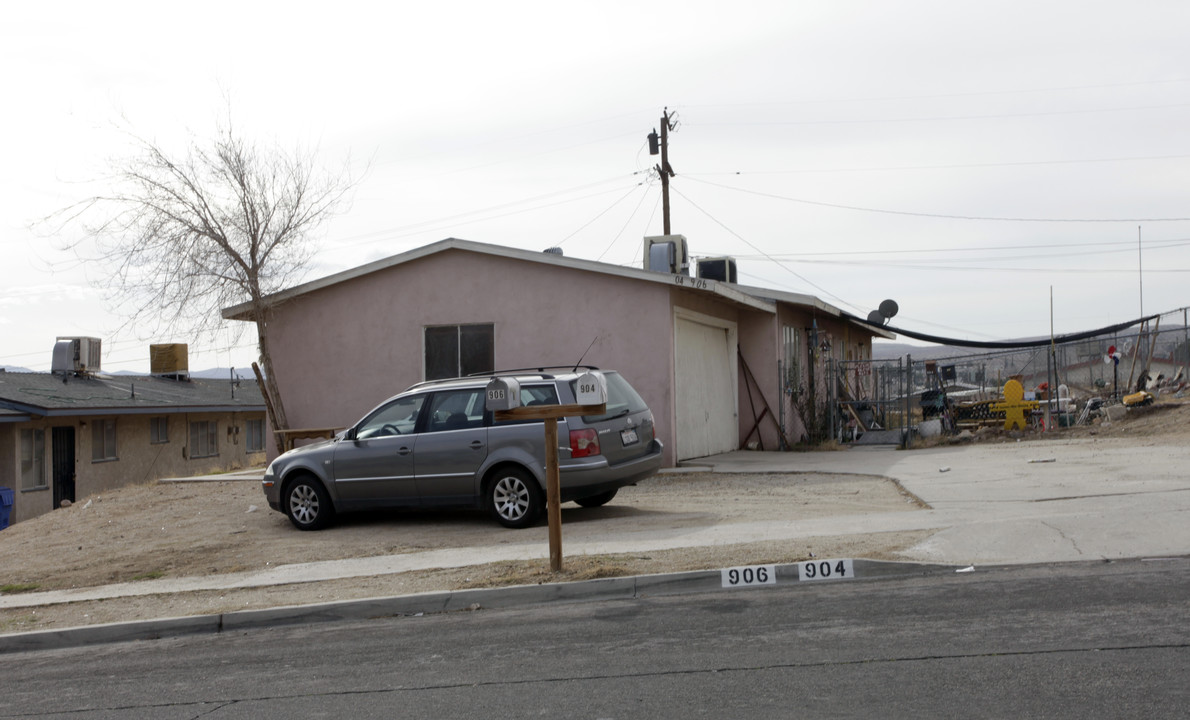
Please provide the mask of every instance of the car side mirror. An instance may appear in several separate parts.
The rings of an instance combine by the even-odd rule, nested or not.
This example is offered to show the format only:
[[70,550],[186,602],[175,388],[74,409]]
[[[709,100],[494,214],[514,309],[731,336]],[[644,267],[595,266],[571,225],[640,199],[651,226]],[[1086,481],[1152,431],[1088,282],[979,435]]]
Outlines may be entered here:
[[357,439],[356,434],[356,428],[352,427],[344,431],[343,437],[345,440],[349,440],[354,441]]

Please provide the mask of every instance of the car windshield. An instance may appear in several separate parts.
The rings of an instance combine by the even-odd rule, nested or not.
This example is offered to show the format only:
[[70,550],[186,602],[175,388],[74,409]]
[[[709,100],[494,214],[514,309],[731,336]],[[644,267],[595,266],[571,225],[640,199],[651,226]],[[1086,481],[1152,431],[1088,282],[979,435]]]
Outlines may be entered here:
[[[634,389],[619,373],[609,372],[604,373],[607,382],[608,398],[606,413],[599,415],[587,415],[582,417],[583,421],[589,424],[596,423],[629,414],[646,410],[647,406],[644,401]],[[572,391],[576,390],[575,386],[577,379],[570,382]]]
[[398,398],[379,408],[358,425],[355,438],[364,439],[414,433],[419,413],[426,395],[416,395]]

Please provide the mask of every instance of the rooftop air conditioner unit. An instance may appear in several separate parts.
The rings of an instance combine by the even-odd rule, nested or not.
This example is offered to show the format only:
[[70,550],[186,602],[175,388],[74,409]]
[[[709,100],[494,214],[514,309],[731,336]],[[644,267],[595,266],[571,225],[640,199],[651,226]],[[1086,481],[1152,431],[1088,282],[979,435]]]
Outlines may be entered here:
[[51,368],[52,372],[98,373],[101,368],[101,342],[100,338],[82,337],[57,337],[53,352]]
[[179,379],[189,376],[188,367],[188,345],[183,343],[174,343],[170,344],[153,344],[149,345],[150,355],[150,374],[157,376],[164,376]]
[[699,278],[731,283],[738,283],[738,276],[736,260],[730,257],[718,257],[714,258],[702,258],[697,261],[697,274]]
[[658,272],[689,275],[689,257],[686,238],[682,234],[644,237],[644,255],[645,269]]

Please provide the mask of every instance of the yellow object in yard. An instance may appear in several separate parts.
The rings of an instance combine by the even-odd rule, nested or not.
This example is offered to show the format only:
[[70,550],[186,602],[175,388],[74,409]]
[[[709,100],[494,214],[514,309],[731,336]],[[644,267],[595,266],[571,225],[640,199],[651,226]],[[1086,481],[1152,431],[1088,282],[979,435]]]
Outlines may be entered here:
[[1010,430],[1016,427],[1023,430],[1026,426],[1025,410],[1034,411],[1040,404],[1036,401],[1025,401],[1023,387],[1020,382],[1014,379],[1009,379],[1005,384],[1003,389],[1004,401],[990,405],[989,409],[993,411],[1005,411],[1005,417],[1004,430]]
[[1122,401],[1125,406],[1133,407],[1146,405],[1152,403],[1155,399],[1153,395],[1143,390],[1123,397]]

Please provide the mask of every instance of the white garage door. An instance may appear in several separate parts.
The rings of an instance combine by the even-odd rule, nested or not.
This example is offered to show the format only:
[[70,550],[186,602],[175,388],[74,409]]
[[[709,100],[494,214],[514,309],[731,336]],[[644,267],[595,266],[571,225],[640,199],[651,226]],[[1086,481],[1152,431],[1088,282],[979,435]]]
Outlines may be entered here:
[[725,321],[719,324],[712,318],[677,317],[676,321],[675,363],[677,431],[676,450],[678,460],[701,457],[738,449],[738,430],[736,392],[737,383],[736,336],[734,325]]

